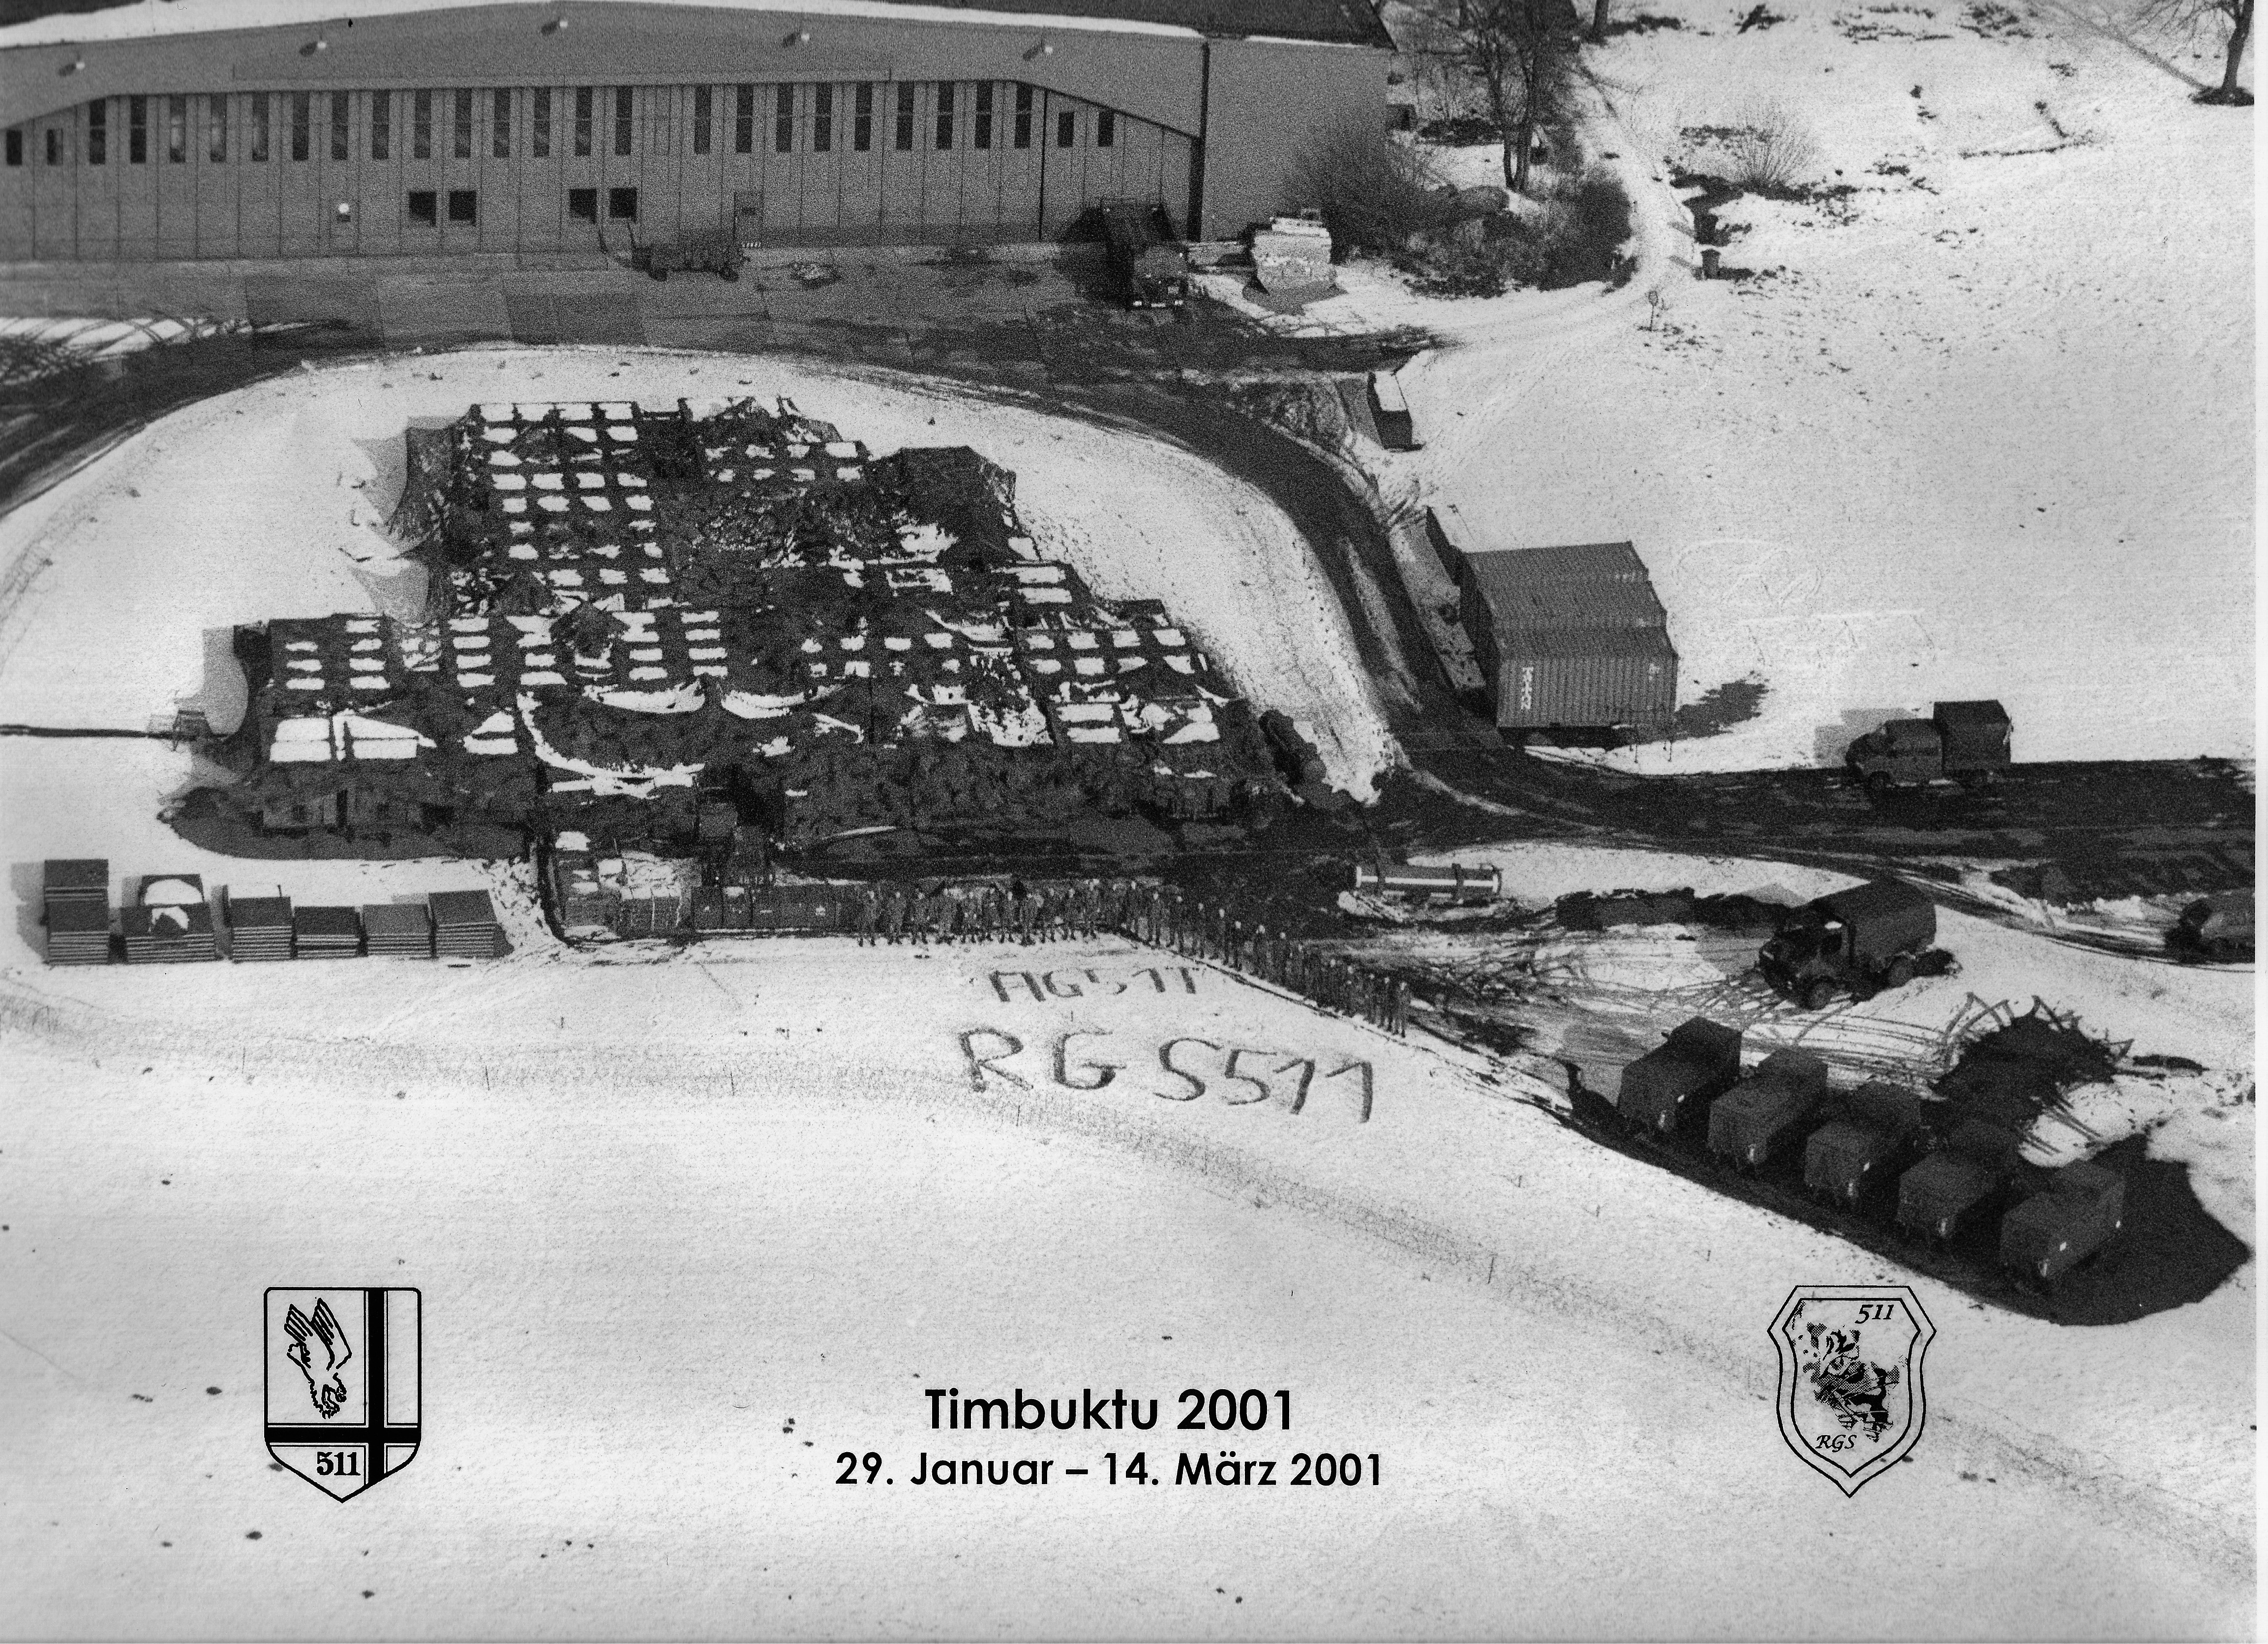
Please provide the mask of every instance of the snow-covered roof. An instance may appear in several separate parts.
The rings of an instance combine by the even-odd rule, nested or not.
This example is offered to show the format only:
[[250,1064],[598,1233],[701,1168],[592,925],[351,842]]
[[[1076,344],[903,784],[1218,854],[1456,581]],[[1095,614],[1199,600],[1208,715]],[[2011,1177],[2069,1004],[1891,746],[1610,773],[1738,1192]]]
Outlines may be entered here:
[[[798,18],[857,18],[1173,35],[1219,34],[1387,47],[1388,40],[1368,0],[707,0],[696,8],[679,0],[607,0],[609,6],[644,5],[783,14]],[[342,21],[339,0],[132,0],[105,10],[55,15],[0,27],[0,48],[144,40],[172,35],[277,26],[313,26]],[[467,0],[360,0],[352,14],[364,18],[472,8]],[[601,8],[556,0],[487,0],[487,4],[567,15]]]

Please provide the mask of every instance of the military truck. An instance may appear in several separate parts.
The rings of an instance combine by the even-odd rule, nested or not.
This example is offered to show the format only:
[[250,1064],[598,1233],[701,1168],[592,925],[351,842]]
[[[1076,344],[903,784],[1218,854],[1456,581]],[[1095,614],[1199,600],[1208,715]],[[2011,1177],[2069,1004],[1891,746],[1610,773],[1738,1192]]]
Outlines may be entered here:
[[1793,1049],[1777,1051],[1767,1057],[1748,1077],[1716,1100],[1710,1108],[1707,1142],[1711,1154],[1749,1171],[1760,1169],[1775,1154],[1793,1140],[1801,1125],[1819,1109],[1827,1097],[1828,1067],[1823,1059],[1811,1052]]
[[1741,1073],[1742,1032],[1696,1016],[1670,1031],[1664,1043],[1624,1066],[1616,1102],[1616,1110],[1627,1129],[1668,1135],[1677,1132],[1735,1084]]
[[1953,1239],[1962,1227],[1985,1213],[2009,1187],[2016,1161],[2017,1139],[1998,1127],[1970,1120],[1957,1126],[1944,1146],[1928,1154],[1900,1176],[1896,1221],[1899,1228],[1918,1237],[1940,1243]]
[[1942,969],[1946,959],[1933,951],[1936,931],[1934,905],[1924,893],[1902,881],[1885,879],[1821,897],[1797,912],[1760,950],[1758,966],[1767,982],[1782,996],[1798,1000],[1808,1010],[1824,1009],[1842,992],[1865,996],[1875,991],[1903,986],[1920,973]]
[[2183,910],[2171,938],[2171,945],[2178,950],[2213,960],[2250,959],[2254,952],[2254,896],[2250,888],[2218,892],[2191,903]]
[[1999,1251],[2001,1263],[2021,1283],[2051,1285],[2101,1249],[2124,1228],[2124,1181],[2116,1171],[2094,1162],[2079,1162],[2052,1172],[2047,1189],[2024,1200],[2002,1220]]
[[1115,289],[1130,308],[1183,306],[1189,290],[1189,265],[1186,247],[1174,240],[1160,204],[1139,200],[1103,201],[1098,207]]
[[1893,719],[1852,741],[1846,752],[1845,763],[1848,779],[1877,793],[1945,779],[1972,786],[1989,785],[2010,763],[2011,720],[1997,700],[1936,702],[1929,719]]
[[1806,1191],[1831,1202],[1853,1207],[1895,1180],[1896,1166],[1918,1148],[1924,1134],[1921,1098],[1912,1092],[1879,1081],[1864,1084],[1833,1104],[1836,1117],[1812,1135],[1806,1146],[1804,1178]]

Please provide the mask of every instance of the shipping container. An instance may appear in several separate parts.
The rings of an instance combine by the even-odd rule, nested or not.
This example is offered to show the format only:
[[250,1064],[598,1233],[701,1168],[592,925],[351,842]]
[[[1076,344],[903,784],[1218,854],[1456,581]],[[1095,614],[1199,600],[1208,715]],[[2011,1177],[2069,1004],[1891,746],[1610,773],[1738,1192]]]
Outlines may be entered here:
[[1477,659],[1492,686],[1497,726],[1507,729],[1660,727],[1668,725],[1675,706],[1677,656],[1665,632],[1658,629],[1606,628],[1524,630],[1498,633],[1484,629],[1470,630]]
[[1600,579],[1530,580],[1474,569],[1461,593],[1461,607],[1469,635],[1485,626],[1498,630],[1515,630],[1625,628],[1662,630],[1667,626],[1666,612],[1651,587],[1645,583]]
[[1484,579],[1492,586],[1521,586],[1542,582],[1594,581],[1648,584],[1648,572],[1631,542],[1522,548],[1475,547],[1468,536],[1462,557],[1465,574]]

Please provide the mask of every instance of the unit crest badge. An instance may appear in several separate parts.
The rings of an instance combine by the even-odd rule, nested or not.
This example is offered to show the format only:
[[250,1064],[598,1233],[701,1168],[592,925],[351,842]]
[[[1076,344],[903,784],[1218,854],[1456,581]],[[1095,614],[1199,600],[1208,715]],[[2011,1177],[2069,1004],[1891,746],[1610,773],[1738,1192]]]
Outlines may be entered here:
[[420,1442],[421,1294],[412,1288],[328,1288],[269,1289],[265,1295],[265,1440],[275,1460],[339,1500],[348,1499],[408,1465]]
[[1793,1450],[1849,1495],[1904,1457],[1921,1437],[1926,1414],[1922,1357],[1935,1331],[1911,1288],[1902,1286],[1808,1286],[1793,1288],[1770,1329],[1779,1362],[1778,1418],[1782,1436]]

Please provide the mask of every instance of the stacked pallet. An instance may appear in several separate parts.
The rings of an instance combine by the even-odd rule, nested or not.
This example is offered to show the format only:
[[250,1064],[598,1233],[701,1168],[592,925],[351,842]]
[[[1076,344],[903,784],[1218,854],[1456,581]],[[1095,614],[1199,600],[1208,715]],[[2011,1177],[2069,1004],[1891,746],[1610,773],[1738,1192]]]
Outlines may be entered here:
[[262,962],[289,961],[293,957],[293,910],[291,902],[276,887],[262,886],[241,894],[231,887],[225,894],[226,916],[231,935],[231,959],[239,962]]
[[43,866],[47,962],[56,965],[107,963],[110,957],[109,873],[107,859],[48,859]]
[[414,903],[364,904],[360,914],[367,941],[367,953],[371,955],[431,959],[435,955],[431,918],[425,906]]
[[127,963],[216,962],[220,956],[211,910],[205,902],[201,877],[193,874],[147,876],[141,885],[136,905],[122,910],[121,919]]
[[502,956],[509,949],[488,892],[480,889],[431,893],[429,899],[438,956],[445,958],[485,959]]
[[293,958],[300,960],[350,959],[359,955],[361,928],[355,907],[313,907],[297,909],[292,918]]

